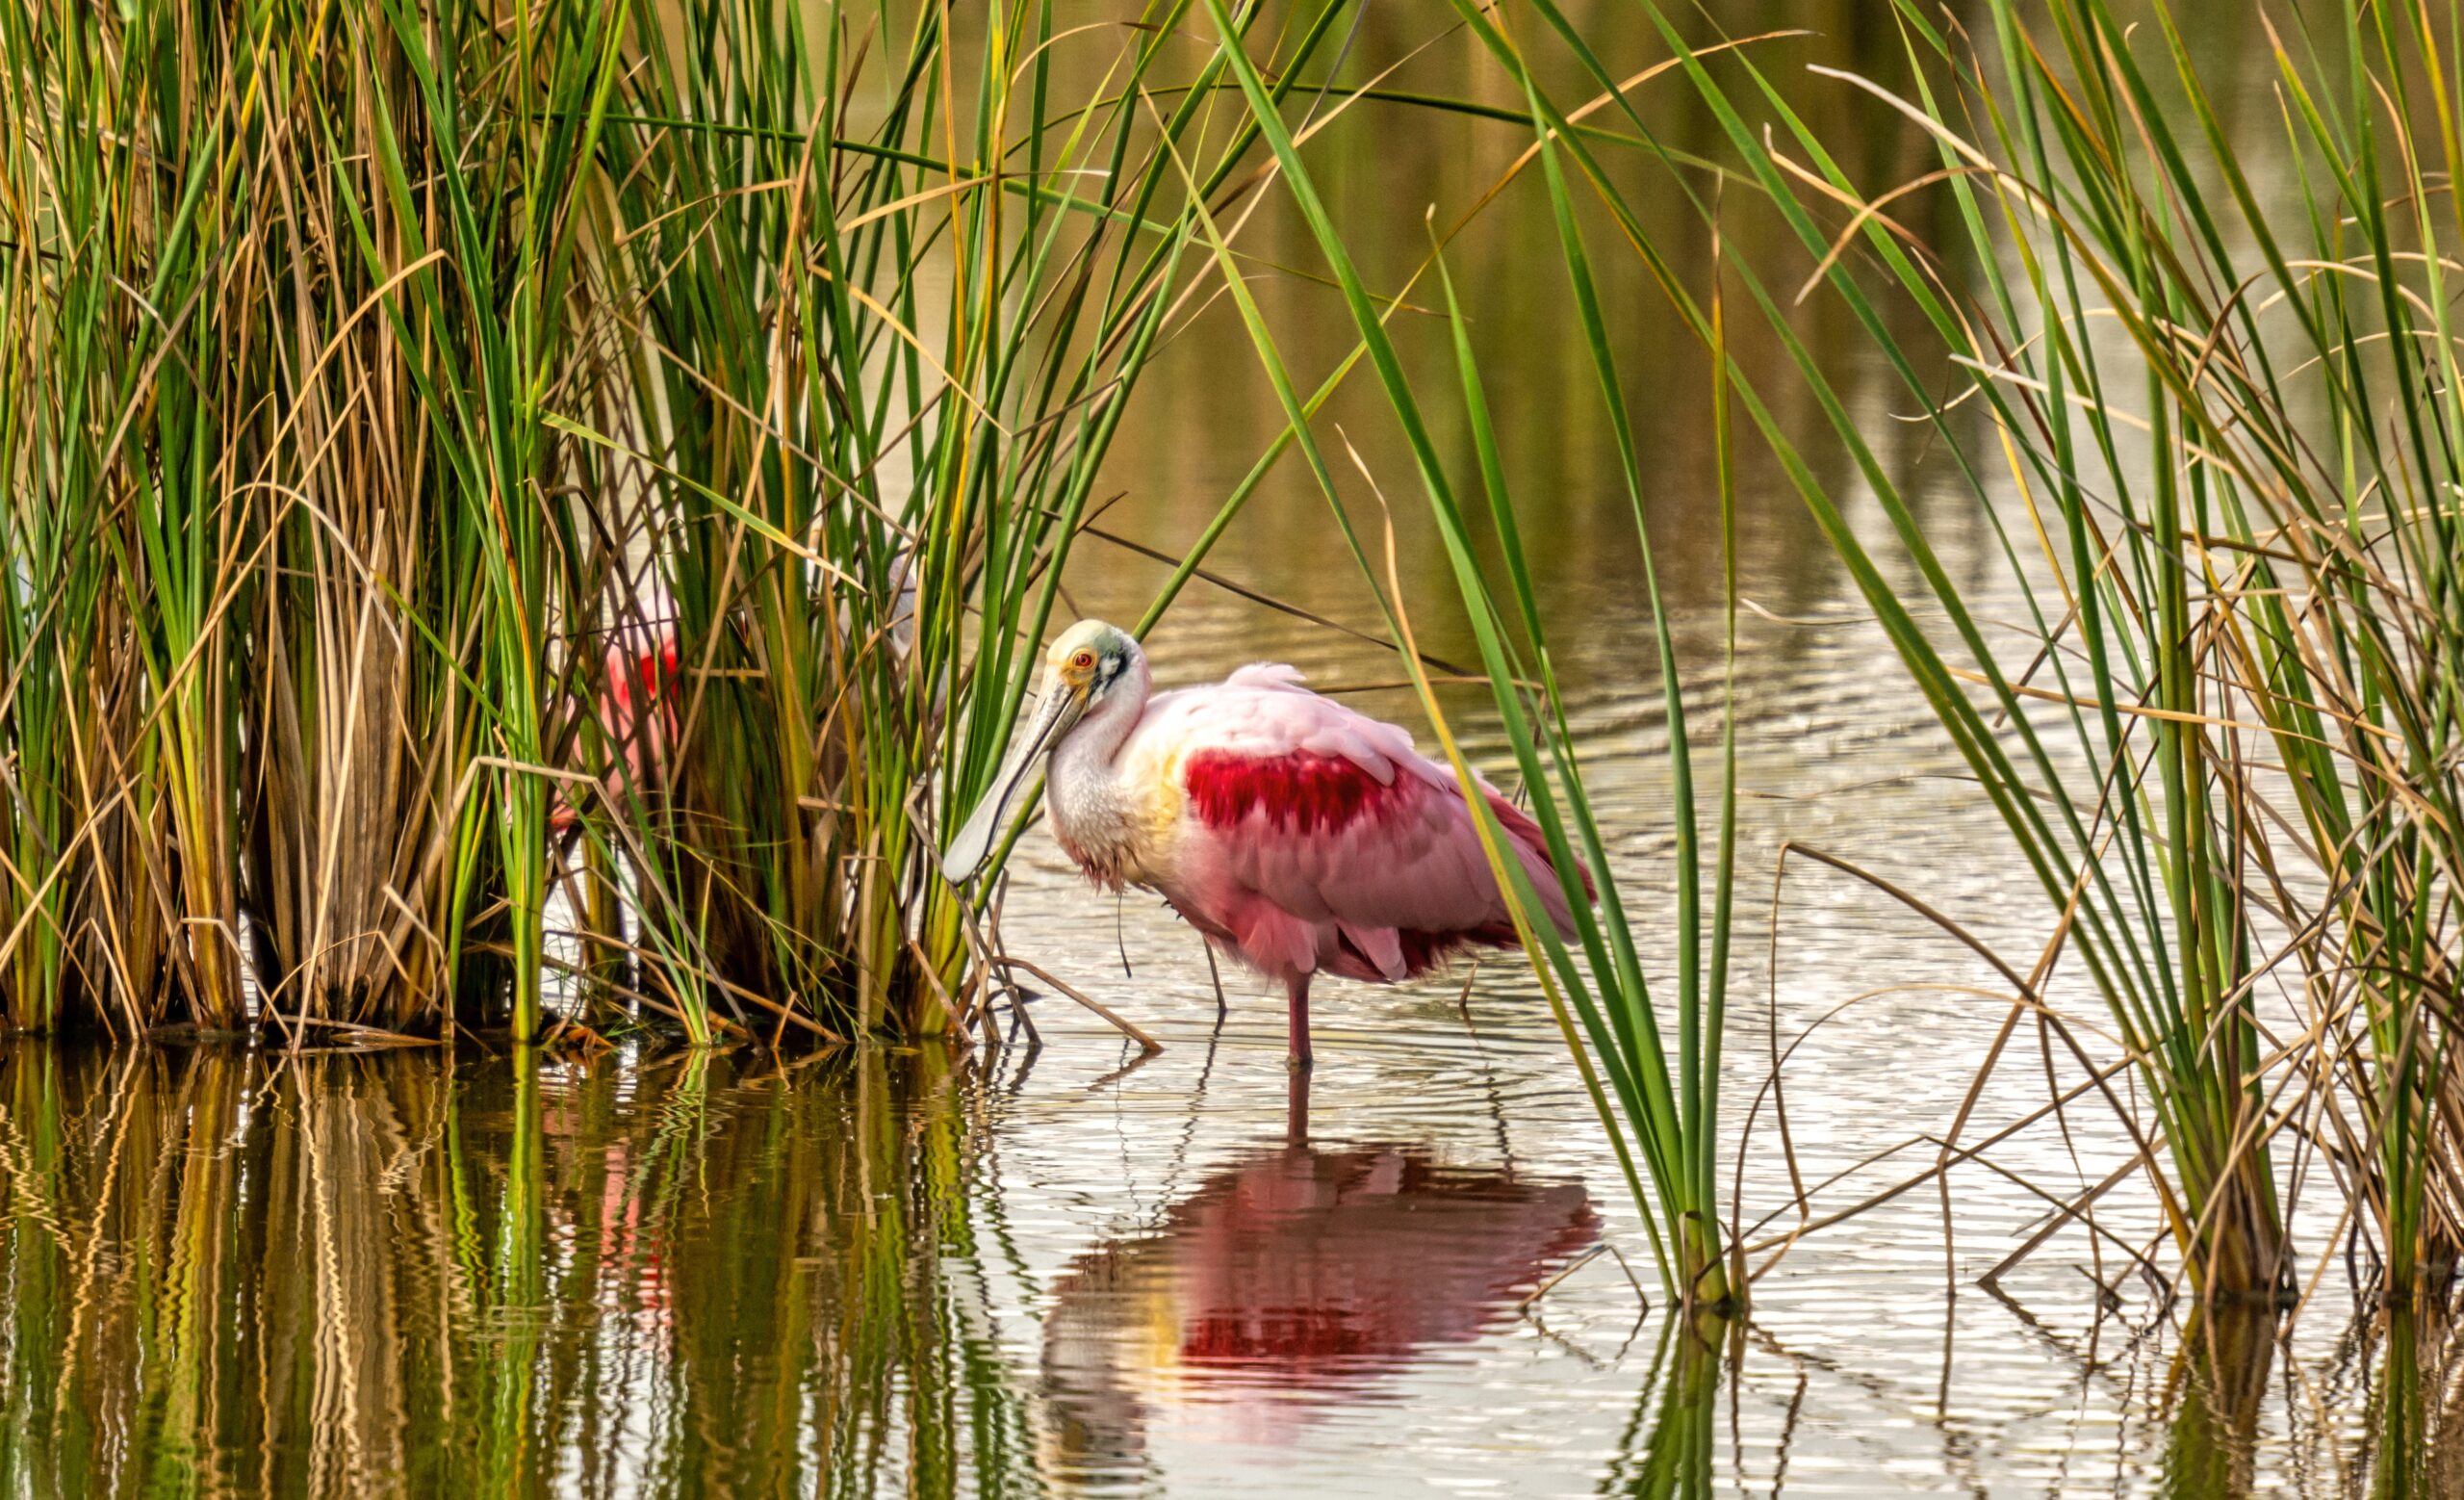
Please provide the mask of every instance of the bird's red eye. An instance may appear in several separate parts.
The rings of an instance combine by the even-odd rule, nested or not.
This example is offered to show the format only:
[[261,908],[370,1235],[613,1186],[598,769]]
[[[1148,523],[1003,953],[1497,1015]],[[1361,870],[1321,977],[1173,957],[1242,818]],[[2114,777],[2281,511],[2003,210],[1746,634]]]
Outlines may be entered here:
[[1075,653],[1071,659],[1071,666],[1078,670],[1088,670],[1092,668],[1095,662],[1094,654],[1091,651],[1082,649]]

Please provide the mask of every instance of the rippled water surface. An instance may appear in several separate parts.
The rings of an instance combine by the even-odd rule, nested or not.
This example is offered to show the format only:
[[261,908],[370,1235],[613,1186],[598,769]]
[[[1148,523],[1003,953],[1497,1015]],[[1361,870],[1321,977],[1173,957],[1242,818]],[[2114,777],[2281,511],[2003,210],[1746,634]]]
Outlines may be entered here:
[[[10,1401],[0,1484],[9,1493],[1420,1494],[2364,1493],[2380,1445],[2436,1432],[2445,1366],[2431,1332],[2395,1329],[2421,1371],[2385,1399],[2382,1330],[2347,1330],[2331,1308],[2290,1350],[2230,1324],[2194,1358],[2136,1296],[2100,1319],[2082,1246],[2063,1247],[2000,1302],[1969,1286],[1948,1299],[1932,1200],[1815,1238],[1764,1282],[1755,1321],[1721,1358],[1673,1335],[1618,1263],[1643,1257],[1640,1230],[1547,1025],[1506,988],[1473,983],[1468,1024],[1453,991],[1346,995],[1305,1090],[1288,1079],[1265,1008],[1239,1004],[1219,1034],[1211,997],[1177,981],[1114,987],[1162,1024],[1168,1050],[1145,1061],[1043,1001],[1043,1048],[773,1059],[759,1051],[537,1064],[473,1052],[271,1055],[166,1047],[132,1055],[17,1047],[0,1054],[7,1205],[0,1352]],[[1960,1183],[1963,1280],[2006,1249],[2031,1210],[1980,1178]],[[1898,1057],[1907,1082],[1874,1133],[1905,1132],[1936,1104],[1906,1016],[1863,1031],[1854,1047]]]
[[[1984,938],[2035,951],[2046,914],[1789,495],[1749,461],[1742,574],[1753,604],[1737,683],[1746,799],[1737,980],[1724,1091],[1758,1281],[1754,1320],[1707,1349],[1656,1308],[1642,1225],[1545,1006],[1517,959],[1404,988],[1321,987],[1318,1071],[1303,1088],[1284,1071],[1281,999],[1227,973],[1225,1017],[1197,944],[1151,901],[1091,893],[1030,833],[1002,911],[1009,946],[1158,1034],[1150,1058],[1056,994],[1000,1046],[776,1058],[761,1049],[516,1060],[476,1046],[367,1054],[0,1047],[0,1493],[1471,1495],[2453,1493],[2436,1440],[2456,1399],[2445,1329],[2351,1315],[2329,1213],[2297,1229],[2318,1291],[2289,1338],[2229,1321],[2190,1339],[2130,1267],[2156,1226],[2134,1182],[2040,1240],[2052,1205],[2127,1166],[2132,1148],[2105,1112],[2022,1124],[2079,1074],[2023,1027],[1978,1096],[1948,1180],[1891,1193],[1936,1161],[2008,1013],[1989,970],[1867,886],[1780,857],[1786,839],[1830,849],[1922,894]],[[1661,718],[1625,499],[1557,285],[1545,201],[1521,186],[1456,246],[1612,856],[1652,952],[1671,906]],[[1374,634],[1375,612],[1303,474],[1272,479],[1209,566],[1150,643],[1164,685],[1277,658],[1370,710],[1413,721],[1385,648],[1289,610]],[[1166,571],[1116,538],[1178,555],[1280,424],[1239,331],[1219,308],[1175,338],[1118,445],[1102,515],[1067,575],[1076,609],[1134,618]],[[1711,686],[1718,560],[1700,370],[1637,267],[1603,259],[1623,358],[1657,398],[1634,415],[1681,632]],[[1407,272],[1429,200],[1458,208],[1504,168],[1528,137],[1449,116],[1373,129],[1365,106],[1311,147],[1373,275]],[[1374,392],[1360,387],[1328,408],[1396,501],[1397,551],[1425,646],[1468,657],[1442,565]],[[1271,206],[1251,232],[1260,293],[1311,383],[1349,347],[1330,293],[1277,269],[1309,262],[1305,232]],[[1835,313],[1809,306],[1800,330],[1917,487],[1941,460]],[[1806,105],[1867,183],[1923,171],[1925,147],[1839,86]],[[1754,22],[1815,28],[1786,63],[1886,68],[1893,45],[1843,3],[1749,6]],[[1946,493],[1928,521],[1937,549],[1990,615],[2001,564],[1974,504]],[[1370,6],[1353,65],[1380,67],[1431,38],[1427,13]],[[1394,86],[1473,93],[1486,86],[1459,38],[1424,53]],[[1621,73],[1659,56],[1635,19],[1606,5],[1582,10]],[[1641,101],[1676,145],[1707,142],[1711,124],[1667,91]],[[2265,60],[2234,27],[2197,27],[2231,77]],[[2272,107],[2225,95],[2228,127],[2279,131]],[[1784,1144],[1765,1080],[1775,1047],[1787,1054]],[[1406,355],[1444,357],[1405,318]]]

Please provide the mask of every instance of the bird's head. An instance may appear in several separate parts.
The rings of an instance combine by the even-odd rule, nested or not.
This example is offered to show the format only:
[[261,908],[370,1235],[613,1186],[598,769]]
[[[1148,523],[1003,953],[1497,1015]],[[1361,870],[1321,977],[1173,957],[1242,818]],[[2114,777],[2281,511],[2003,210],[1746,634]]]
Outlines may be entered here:
[[1145,685],[1142,651],[1129,633],[1103,621],[1085,620],[1067,629],[1046,652],[1040,696],[1013,735],[1011,753],[944,853],[941,867],[945,878],[955,885],[972,877],[988,858],[991,845],[1040,758],[1090,715],[1130,696],[1126,684]]
[[1103,621],[1084,620],[1067,629],[1045,654],[1045,678],[1042,686],[1043,698],[1075,697],[1081,715],[1103,702],[1116,685],[1132,674],[1132,668],[1142,658],[1140,646],[1126,631]]

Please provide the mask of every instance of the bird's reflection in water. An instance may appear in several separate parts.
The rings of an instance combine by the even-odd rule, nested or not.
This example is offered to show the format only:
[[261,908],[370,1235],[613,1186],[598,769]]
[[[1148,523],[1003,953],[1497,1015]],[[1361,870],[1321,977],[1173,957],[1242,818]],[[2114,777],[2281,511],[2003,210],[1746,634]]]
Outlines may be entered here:
[[1296,1077],[1287,1141],[1225,1165],[1168,1208],[1157,1225],[1106,1242],[1078,1258],[1053,1286],[1042,1355],[1048,1471],[1064,1480],[1116,1477],[1144,1469],[1150,1424],[1167,1415],[1182,1436],[1259,1443],[1280,1442],[1333,1406],[1377,1398],[1379,1380],[1446,1346],[1467,1343],[1507,1320],[1527,1294],[1596,1237],[1600,1221],[1580,1182],[1526,1180],[1508,1169],[1446,1165],[1425,1145],[1364,1143],[1316,1147],[1306,1139],[1306,1076]]

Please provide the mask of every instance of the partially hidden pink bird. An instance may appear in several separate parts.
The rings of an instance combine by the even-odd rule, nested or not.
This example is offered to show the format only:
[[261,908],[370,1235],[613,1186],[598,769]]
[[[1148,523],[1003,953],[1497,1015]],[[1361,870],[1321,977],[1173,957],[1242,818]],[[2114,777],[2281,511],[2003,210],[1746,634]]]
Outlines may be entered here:
[[[647,797],[665,781],[668,745],[677,733],[681,671],[677,641],[670,631],[660,630],[648,650],[636,652],[625,637],[608,646],[604,657],[605,681],[595,706],[599,728],[616,753],[603,785],[608,807],[621,807],[627,795]],[[550,828],[560,835],[576,826],[581,812],[569,789],[560,785],[550,814]]]
[[[1128,633],[1102,621],[1078,622],[1046,653],[1043,687],[1004,765],[944,854],[941,871],[956,885],[978,872],[1040,756],[1050,754],[1045,800],[1058,842],[1090,879],[1108,890],[1132,884],[1158,892],[1219,951],[1287,987],[1291,1065],[1311,1065],[1307,1001],[1317,974],[1396,983],[1426,972],[1466,948],[1517,946],[1517,931],[1450,768],[1417,753],[1408,733],[1305,689],[1290,666],[1244,666],[1221,684],[1153,694],[1145,653]],[[1556,930],[1571,933],[1572,914],[1539,826],[1484,782],[1480,789]]]

